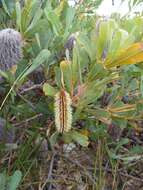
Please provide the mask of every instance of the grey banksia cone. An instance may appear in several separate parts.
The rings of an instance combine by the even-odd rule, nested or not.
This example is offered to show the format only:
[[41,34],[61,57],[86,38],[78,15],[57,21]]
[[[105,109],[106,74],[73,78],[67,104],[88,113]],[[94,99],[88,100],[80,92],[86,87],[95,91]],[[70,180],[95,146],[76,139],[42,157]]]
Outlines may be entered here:
[[17,31],[13,29],[8,28],[0,31],[0,69],[4,71],[8,70],[9,69],[13,66],[17,64],[20,60],[22,57],[22,44],[23,46],[22,38],[21,34]]

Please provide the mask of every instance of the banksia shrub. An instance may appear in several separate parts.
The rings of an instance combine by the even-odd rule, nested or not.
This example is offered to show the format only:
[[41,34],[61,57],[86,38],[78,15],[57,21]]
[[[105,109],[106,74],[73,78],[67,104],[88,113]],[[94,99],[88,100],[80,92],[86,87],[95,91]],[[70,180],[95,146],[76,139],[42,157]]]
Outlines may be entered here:
[[0,31],[0,69],[5,71],[6,70],[10,68],[14,65],[15,65],[19,62],[22,57],[22,39],[21,34],[13,29],[8,28]]
[[71,103],[71,99],[69,94],[63,89],[55,95],[55,121],[56,127],[58,132],[62,133],[70,131],[72,122],[72,116]]

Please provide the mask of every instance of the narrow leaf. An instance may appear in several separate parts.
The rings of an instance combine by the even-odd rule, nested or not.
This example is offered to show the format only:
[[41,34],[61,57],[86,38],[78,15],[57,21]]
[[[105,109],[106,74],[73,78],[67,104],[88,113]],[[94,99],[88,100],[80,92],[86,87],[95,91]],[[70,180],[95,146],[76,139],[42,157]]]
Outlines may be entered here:
[[20,29],[21,32],[21,9],[20,4],[17,0],[16,5],[16,22],[18,29]]
[[143,43],[135,43],[133,44],[129,47],[130,48],[124,49],[122,50],[117,57],[113,60],[109,59],[105,60],[105,66],[108,68],[113,68],[111,67],[126,65],[138,63],[143,61]]
[[20,79],[21,81],[23,79],[37,68],[42,64],[47,61],[48,61],[50,54],[50,53],[47,49],[43,49],[39,54],[33,61],[33,62],[29,68],[22,76]]

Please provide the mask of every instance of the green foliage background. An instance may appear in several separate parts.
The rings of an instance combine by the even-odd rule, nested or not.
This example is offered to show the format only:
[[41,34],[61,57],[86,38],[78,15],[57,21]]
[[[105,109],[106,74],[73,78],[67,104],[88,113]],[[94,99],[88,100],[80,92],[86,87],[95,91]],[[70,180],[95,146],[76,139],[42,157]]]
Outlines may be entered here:
[[[2,172],[5,170],[11,174],[17,169],[22,171],[24,178],[22,184],[25,178],[32,173],[32,168],[36,165],[38,152],[40,146],[45,138],[51,150],[55,150],[55,145],[62,139],[66,143],[74,142],[86,148],[91,142],[103,141],[103,146],[107,156],[113,168],[117,160],[122,160],[128,165],[132,159],[136,160],[142,151],[141,146],[138,146],[138,152],[134,154],[132,150],[124,151],[123,145],[129,143],[129,139],[123,137],[114,142],[107,132],[111,126],[116,126],[121,131],[135,129],[140,132],[143,120],[143,67],[142,63],[143,59],[143,16],[141,12],[137,16],[131,17],[129,13],[123,17],[115,14],[111,15],[111,18],[101,17],[96,14],[96,10],[102,1],[86,1],[79,3],[74,7],[70,7],[67,0],[60,1],[56,0],[43,0],[7,1],[2,0],[3,7],[0,8],[0,28],[2,29],[7,27],[14,28],[19,31],[22,35],[24,43],[23,54],[23,60],[17,65],[17,69],[14,75],[9,71],[0,73],[6,79],[0,88],[2,96],[0,102],[1,117],[6,119],[7,123],[6,127],[15,130],[15,141],[11,146],[5,142],[0,144],[0,155],[3,159],[7,150],[9,154],[14,154],[14,160],[9,170],[5,161],[0,168]],[[71,132],[59,137],[55,129],[54,120],[54,94],[61,89],[61,73],[63,73],[64,82],[66,91],[70,94],[73,101],[73,123]],[[30,80],[35,89],[27,90],[25,86]],[[141,1],[129,1],[130,10]],[[40,76],[42,70],[42,80],[37,84],[35,80]],[[64,68],[60,67],[61,60],[67,63]],[[35,77],[33,79],[33,72],[37,72]],[[18,146],[15,151],[15,144]],[[34,118],[29,122],[29,118]]]

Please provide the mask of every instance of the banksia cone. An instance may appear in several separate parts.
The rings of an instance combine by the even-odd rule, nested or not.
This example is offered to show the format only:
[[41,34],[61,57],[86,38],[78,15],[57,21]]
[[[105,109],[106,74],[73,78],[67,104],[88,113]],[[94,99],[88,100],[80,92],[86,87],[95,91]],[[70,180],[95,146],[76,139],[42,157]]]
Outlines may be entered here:
[[63,89],[55,95],[55,121],[56,127],[58,132],[62,133],[70,131],[72,122],[72,116],[71,103],[71,99],[69,94]]
[[0,31],[0,69],[5,71],[6,70],[10,68],[14,65],[15,65],[19,62],[22,57],[22,39],[21,34],[13,29],[9,29],[9,28]]

